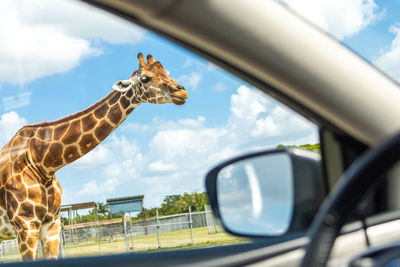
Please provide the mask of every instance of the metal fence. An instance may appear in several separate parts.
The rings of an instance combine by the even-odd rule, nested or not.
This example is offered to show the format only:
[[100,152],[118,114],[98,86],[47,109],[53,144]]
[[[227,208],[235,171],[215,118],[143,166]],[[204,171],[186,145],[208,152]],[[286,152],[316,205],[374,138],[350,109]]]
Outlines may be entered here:
[[[160,235],[167,233],[186,230],[190,230],[191,237],[189,242],[193,243],[193,228],[208,227],[208,233],[212,234],[216,232],[216,224],[211,211],[206,207],[206,211],[198,212],[191,212],[180,214],[165,216],[158,216],[158,211],[156,217],[145,220],[130,220],[130,217],[126,218],[126,232],[122,219],[116,219],[108,221],[103,221],[96,223],[79,224],[64,227],[63,232],[63,245],[65,250],[68,250],[68,246],[85,243],[92,243],[106,241],[114,242],[120,240],[124,240],[134,243],[133,239],[137,237],[153,235],[157,236],[157,244],[148,247],[156,247],[160,249],[162,245],[160,241]],[[134,250],[134,245],[131,245],[131,250]],[[188,242],[181,242],[183,244]]]
[[[97,255],[101,255],[115,253],[128,253],[146,250],[159,250],[165,248],[182,246],[194,244],[199,237],[194,235],[194,229],[202,228],[206,235],[212,235],[218,232],[219,227],[210,210],[207,206],[203,212],[191,212],[166,216],[158,216],[145,220],[133,220],[129,217],[125,217],[125,228],[122,218],[102,221],[69,225],[64,226],[61,235],[61,255],[67,257]],[[2,262],[20,260],[18,246],[16,240],[7,240],[0,243],[0,253]]]

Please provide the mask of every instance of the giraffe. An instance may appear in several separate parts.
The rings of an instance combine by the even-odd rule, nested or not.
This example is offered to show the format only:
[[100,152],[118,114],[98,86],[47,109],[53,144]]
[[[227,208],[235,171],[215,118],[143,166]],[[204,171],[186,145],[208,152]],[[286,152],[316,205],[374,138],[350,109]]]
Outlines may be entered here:
[[51,122],[43,122],[22,127],[8,143],[0,150],[0,239],[5,239],[13,236],[17,237],[20,252],[23,260],[34,260],[38,258],[38,241],[42,244],[44,258],[53,259],[58,257],[60,226],[60,213],[62,189],[55,175],[56,171],[86,154],[94,148],[116,129],[138,105],[145,102],[157,104],[172,103],[179,105],[184,104],[188,96],[186,90],[169,76],[160,62],[155,60],[151,55],[147,55],[147,64],[143,57],[143,53],[138,53],[139,67],[127,80],[120,80],[112,86],[113,90],[105,97],[85,110],[76,113]]

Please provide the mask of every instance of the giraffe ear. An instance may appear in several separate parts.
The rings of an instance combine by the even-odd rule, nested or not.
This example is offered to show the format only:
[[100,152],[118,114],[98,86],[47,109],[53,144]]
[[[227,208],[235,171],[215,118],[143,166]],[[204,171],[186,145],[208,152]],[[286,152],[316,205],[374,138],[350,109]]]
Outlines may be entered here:
[[131,88],[133,84],[132,80],[128,79],[129,80],[121,80],[116,82],[112,87],[115,90],[122,92],[124,92],[130,89],[132,89]]

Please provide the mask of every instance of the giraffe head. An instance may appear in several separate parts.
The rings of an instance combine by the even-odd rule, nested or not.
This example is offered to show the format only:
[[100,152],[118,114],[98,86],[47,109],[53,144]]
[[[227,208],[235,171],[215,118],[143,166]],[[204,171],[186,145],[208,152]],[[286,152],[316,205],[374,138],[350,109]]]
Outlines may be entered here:
[[142,102],[154,103],[155,104],[173,103],[177,105],[182,105],[188,97],[185,88],[172,79],[164,69],[161,63],[157,61],[150,55],[147,56],[147,62],[144,60],[142,52],[138,54],[139,64],[139,69],[134,72],[129,79],[116,82],[113,86],[113,89],[121,91],[135,90],[135,94],[138,100]]

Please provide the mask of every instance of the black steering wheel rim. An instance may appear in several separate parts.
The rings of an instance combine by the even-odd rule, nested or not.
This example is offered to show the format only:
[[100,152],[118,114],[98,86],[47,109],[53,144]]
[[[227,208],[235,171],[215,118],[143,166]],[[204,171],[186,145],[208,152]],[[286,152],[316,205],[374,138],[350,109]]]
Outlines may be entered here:
[[374,148],[369,150],[353,163],[344,174],[334,189],[323,203],[311,225],[308,234],[310,241],[306,248],[306,251],[300,266],[304,267],[313,266],[324,266],[327,262],[335,240],[350,214],[357,206],[369,189],[386,177],[382,175],[392,168],[400,159],[400,133],[379,144]]

